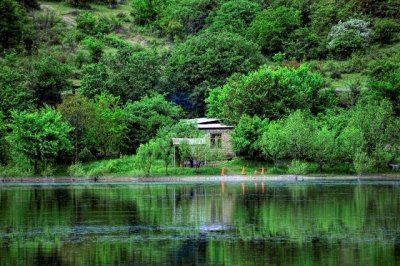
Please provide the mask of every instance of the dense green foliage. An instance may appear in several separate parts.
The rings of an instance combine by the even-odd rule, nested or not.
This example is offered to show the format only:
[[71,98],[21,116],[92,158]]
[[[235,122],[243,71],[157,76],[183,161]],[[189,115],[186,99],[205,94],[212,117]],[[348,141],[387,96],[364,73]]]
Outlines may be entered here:
[[[396,0],[284,0],[131,0],[127,2],[111,0],[64,0],[42,3],[42,10],[38,9],[40,3],[34,0],[1,0],[0,8],[0,163],[11,166],[26,165],[24,170],[49,173],[48,162],[58,165],[73,163],[78,172],[81,162],[133,154],[141,147],[141,153],[148,154],[150,144],[159,150],[153,160],[162,160],[166,173],[172,161],[171,137],[201,137],[199,132],[177,122],[186,118],[208,116],[223,119],[225,123],[236,126],[231,139],[234,152],[240,157],[265,161],[290,172],[335,171],[335,165],[341,165],[345,172],[381,171],[389,163],[399,163],[398,134],[400,107],[400,2]],[[15,136],[17,123],[34,123],[33,118],[43,113],[59,117],[70,128],[58,136],[63,140],[37,158],[22,152],[23,138]],[[191,148],[184,144],[177,149],[179,162],[195,162],[206,156],[216,158],[220,155],[203,147]],[[46,132],[48,125],[39,119],[37,127]],[[151,174],[151,166],[142,167],[144,174]],[[31,117],[29,121],[23,121],[22,117]],[[12,138],[16,145],[9,145]]]
[[212,90],[207,100],[209,116],[222,117],[232,122],[236,122],[244,114],[252,116],[256,115],[263,118],[277,119],[287,115],[297,109],[309,109],[318,112],[327,107],[322,99],[326,94],[326,92],[320,92],[325,86],[325,82],[322,76],[316,73],[311,73],[306,66],[302,66],[296,69],[283,67],[275,69],[268,67],[263,67],[258,70],[247,75],[236,76],[229,80],[227,84],[222,87]]
[[15,48],[19,48],[20,46],[24,46],[25,36],[29,31],[29,20],[25,12],[17,2],[13,0],[2,0],[0,3],[0,51],[4,49]]
[[300,12],[291,8],[287,8],[282,6],[275,9],[270,8],[259,13],[252,22],[248,30],[247,36],[260,46],[263,52],[270,55],[274,54],[283,50],[284,43],[288,41],[287,37],[288,37],[290,33],[300,27]]
[[83,71],[82,84],[82,91],[84,95],[91,98],[103,92],[107,92],[120,97],[125,102],[129,100],[136,101],[142,97],[158,90],[157,89],[161,73],[161,57],[154,51],[127,51],[123,50],[114,56],[104,57],[96,64],[90,64],[86,66]]
[[29,113],[24,111],[20,112],[16,111],[12,112],[12,121],[10,125],[11,132],[6,138],[11,148],[15,154],[15,156],[22,156],[29,160],[33,165],[34,172],[37,173],[45,168],[47,163],[51,162],[63,152],[69,152],[72,147],[68,135],[71,130],[70,126],[62,120],[61,114],[55,110],[47,106],[38,111]]
[[223,84],[226,78],[235,73],[245,73],[258,67],[263,61],[256,45],[236,34],[224,32],[217,35],[213,33],[208,32],[197,36],[189,38],[174,50],[166,65],[166,85],[169,90],[175,93],[176,97],[181,97],[184,99],[177,99],[178,104],[183,101],[184,108],[200,115],[204,113],[204,99],[207,95],[208,89]]
[[125,143],[127,151],[133,152],[138,148],[140,143],[145,143],[156,136],[158,130],[165,127],[173,125],[178,121],[182,114],[181,108],[165,100],[164,96],[158,95],[153,95],[150,97],[145,97],[138,101],[128,103],[125,108],[129,127],[127,137]]

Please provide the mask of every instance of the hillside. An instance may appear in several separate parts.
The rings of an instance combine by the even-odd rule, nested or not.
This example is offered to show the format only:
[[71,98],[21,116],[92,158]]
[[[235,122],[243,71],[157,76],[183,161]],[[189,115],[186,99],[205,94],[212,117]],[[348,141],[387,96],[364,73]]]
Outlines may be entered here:
[[[382,171],[388,163],[398,163],[399,151],[395,147],[400,141],[400,0],[351,0],[284,0],[155,0],[105,1],[71,0],[63,1],[1,0],[0,7],[0,104],[1,123],[0,128],[0,162],[6,172],[48,173],[52,168],[135,154],[167,162],[172,154],[167,139],[178,134],[184,137],[198,136],[199,131],[177,122],[184,118],[208,116],[218,117],[235,126],[232,143],[237,155],[248,160],[262,161],[275,166],[292,167],[294,172],[335,171],[337,165],[345,172],[357,173]],[[193,158],[197,155],[181,150],[182,155]],[[148,168],[147,161],[137,168]]]

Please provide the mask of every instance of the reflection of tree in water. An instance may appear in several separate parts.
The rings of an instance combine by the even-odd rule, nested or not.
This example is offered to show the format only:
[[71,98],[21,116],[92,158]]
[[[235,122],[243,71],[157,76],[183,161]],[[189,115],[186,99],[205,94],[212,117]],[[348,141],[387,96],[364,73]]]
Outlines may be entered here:
[[36,253],[33,258],[31,262],[28,262],[31,260],[27,259],[23,260],[26,262],[33,263],[30,265],[36,265],[40,266],[49,265],[63,265],[62,257],[61,256],[56,248],[52,248],[50,252],[46,252],[40,244],[37,248]]
[[207,238],[206,233],[200,233],[199,237],[195,239],[186,240],[181,244],[179,249],[174,250],[171,254],[169,260],[169,264],[174,265],[202,265],[206,264],[207,260]]

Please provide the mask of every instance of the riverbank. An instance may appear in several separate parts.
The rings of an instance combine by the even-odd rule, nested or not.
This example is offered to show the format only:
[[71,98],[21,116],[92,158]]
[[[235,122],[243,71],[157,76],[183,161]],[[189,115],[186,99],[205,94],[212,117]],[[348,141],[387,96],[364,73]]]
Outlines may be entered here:
[[187,182],[246,182],[251,181],[274,182],[297,182],[317,180],[331,181],[344,180],[348,181],[365,180],[371,181],[372,180],[377,180],[400,181],[400,173],[398,174],[379,174],[358,176],[352,175],[322,176],[290,175],[276,175],[254,176],[256,175],[248,176],[239,175],[219,176],[171,176],[149,177],[114,177],[110,176],[94,177],[16,177],[0,178],[0,183],[82,183],[108,183],[112,182],[119,183],[149,183],[160,182],[164,183]]

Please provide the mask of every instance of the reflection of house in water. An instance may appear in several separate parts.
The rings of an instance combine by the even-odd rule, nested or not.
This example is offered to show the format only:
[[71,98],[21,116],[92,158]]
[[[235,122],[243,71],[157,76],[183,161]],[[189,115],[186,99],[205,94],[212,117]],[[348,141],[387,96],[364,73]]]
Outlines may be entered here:
[[189,119],[185,121],[191,122],[197,124],[197,128],[202,131],[206,132],[207,139],[212,147],[210,148],[218,149],[222,150],[225,155],[229,156],[233,156],[233,152],[230,140],[231,131],[235,128],[232,126],[226,125],[222,123],[220,119],[212,118],[197,118],[193,119]]
[[[237,194],[233,193],[226,193],[218,189],[207,190],[206,187],[199,186],[194,188],[182,188],[176,191],[173,187],[172,199],[173,209],[173,219],[174,223],[195,225],[197,229],[200,233],[210,233],[228,230],[233,223],[233,218],[235,202],[237,201]],[[183,200],[186,204],[180,204]]]

